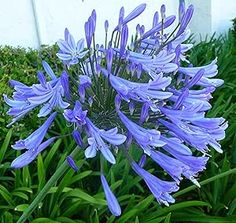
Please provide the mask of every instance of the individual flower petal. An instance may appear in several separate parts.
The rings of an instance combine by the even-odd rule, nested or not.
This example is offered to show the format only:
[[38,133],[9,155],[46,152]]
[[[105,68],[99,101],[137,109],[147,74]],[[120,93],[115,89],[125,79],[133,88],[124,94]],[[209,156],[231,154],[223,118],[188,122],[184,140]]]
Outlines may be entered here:
[[101,180],[103,188],[107,202],[107,204],[111,213],[115,216],[120,216],[121,214],[121,209],[119,204],[116,198],[110,188],[108,184],[104,175],[102,173],[101,175]]

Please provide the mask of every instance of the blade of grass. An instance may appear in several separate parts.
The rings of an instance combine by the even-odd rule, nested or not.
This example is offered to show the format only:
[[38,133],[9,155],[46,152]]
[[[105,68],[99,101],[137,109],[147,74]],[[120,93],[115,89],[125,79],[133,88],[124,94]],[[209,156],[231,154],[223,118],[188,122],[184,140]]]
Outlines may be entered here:
[[[200,184],[202,186],[207,184],[216,180],[227,176],[231,174],[236,174],[236,168],[232,168],[234,169],[231,169],[227,171],[217,175],[205,180],[201,181]],[[196,184],[186,188],[182,190],[181,190],[173,195],[173,197],[176,197],[184,194],[188,192],[197,188]]]
[[[44,199],[50,189],[61,177],[66,171],[69,167],[66,160],[62,163],[62,164],[56,171],[46,184],[42,190],[41,190],[33,201],[28,208],[24,211],[22,215],[17,222],[18,223],[24,223],[31,214],[42,200]],[[77,147],[76,147],[71,154],[72,157],[75,157],[78,153],[79,151]]]

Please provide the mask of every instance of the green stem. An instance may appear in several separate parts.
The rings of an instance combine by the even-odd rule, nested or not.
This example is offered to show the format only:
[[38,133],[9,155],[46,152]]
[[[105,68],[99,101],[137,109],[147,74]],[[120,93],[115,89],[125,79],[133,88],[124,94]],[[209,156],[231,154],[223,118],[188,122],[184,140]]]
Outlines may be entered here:
[[[202,186],[209,183],[221,178],[225,177],[231,174],[236,174],[236,168],[234,168],[224,172],[212,177],[201,182],[200,183],[201,187]],[[176,197],[184,194],[188,192],[197,188],[199,188],[195,185],[191,185],[193,186],[190,186],[176,193],[175,193],[173,197]]]
[[[66,171],[69,167],[66,160],[62,163],[62,164],[56,171],[49,180],[43,188],[38,194],[28,208],[24,211],[22,215],[17,222],[18,223],[24,223],[35,209],[36,209],[39,204],[45,197],[50,189],[59,179]],[[76,147],[72,152],[70,155],[70,156],[75,157],[78,153],[80,150]]]

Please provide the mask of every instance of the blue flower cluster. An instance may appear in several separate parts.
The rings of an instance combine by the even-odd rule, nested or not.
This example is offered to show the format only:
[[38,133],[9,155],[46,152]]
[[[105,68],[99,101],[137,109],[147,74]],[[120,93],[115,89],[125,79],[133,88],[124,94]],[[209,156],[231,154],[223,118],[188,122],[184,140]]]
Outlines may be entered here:
[[[158,202],[167,205],[175,201],[171,194],[179,189],[179,184],[184,177],[199,186],[197,179],[198,173],[204,170],[208,159],[208,153],[211,147],[221,153],[221,147],[219,143],[225,136],[225,131],[227,124],[223,118],[206,118],[206,113],[211,107],[210,100],[215,89],[223,84],[222,80],[214,78],[217,74],[217,59],[205,66],[195,67],[189,62],[186,53],[193,45],[185,43],[190,34],[188,26],[193,14],[193,5],[186,8],[182,2],[179,7],[179,15],[177,20],[175,16],[166,16],[166,9],[164,4],[161,8],[160,13],[156,12],[153,17],[152,27],[147,31],[143,25],[138,24],[134,35],[130,39],[128,23],[137,17],[145,10],[146,4],[141,4],[126,16],[123,6],[120,10],[117,26],[113,28],[109,39],[109,24],[106,20],[104,25],[106,38],[103,44],[96,44],[95,39],[95,32],[97,16],[94,9],[85,24],[85,39],[81,39],[77,43],[66,28],[64,39],[57,42],[60,49],[57,55],[64,65],[65,69],[60,76],[56,76],[48,64],[43,62],[44,72],[38,72],[39,83],[29,86],[12,79],[10,83],[15,91],[11,99],[4,95],[5,102],[11,107],[7,113],[13,117],[11,125],[23,117],[32,110],[39,106],[38,118],[49,116],[42,126],[25,139],[16,142],[12,149],[27,151],[12,161],[12,168],[20,168],[32,162],[38,154],[54,141],[56,136],[43,141],[47,132],[57,115],[63,115],[71,128],[71,134],[77,145],[84,150],[85,158],[92,158],[101,153],[103,157],[102,162],[107,161],[112,164],[116,163],[115,151],[122,150],[133,170],[143,179]],[[101,181],[110,211],[114,215],[118,217],[121,213],[121,209],[117,200],[109,186],[101,165]],[[151,159],[169,175],[173,180],[169,181],[162,180],[143,169],[146,159]],[[143,152],[139,160],[134,160],[128,150],[133,143],[136,149]],[[75,171],[79,170],[72,156],[67,156],[67,162]],[[177,26],[170,30],[175,21]]]

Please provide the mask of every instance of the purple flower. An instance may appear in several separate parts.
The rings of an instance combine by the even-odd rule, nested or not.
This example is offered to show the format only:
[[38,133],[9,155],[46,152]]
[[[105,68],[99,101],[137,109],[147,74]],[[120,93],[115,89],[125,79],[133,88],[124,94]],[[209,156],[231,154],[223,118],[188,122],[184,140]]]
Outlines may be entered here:
[[161,16],[162,20],[165,20],[166,14],[165,16],[166,10],[166,6],[164,4],[161,6],[160,13],[161,11]]
[[140,53],[130,52],[130,54],[128,58],[129,61],[134,64],[140,64],[142,65],[142,69],[147,73],[154,79],[162,72],[163,73],[168,73],[176,71],[178,67],[175,63],[172,63],[172,61],[175,57],[175,54],[169,54],[165,51],[161,51],[159,54],[154,57],[146,55]]
[[146,162],[147,156],[146,154],[143,154],[140,159],[138,164],[142,169],[143,167],[144,166]]
[[[211,147],[219,152],[223,152],[219,143],[225,136],[225,131],[227,124],[224,118],[207,118],[206,113],[211,107],[210,100],[217,87],[223,85],[223,80],[215,78],[218,72],[216,59],[206,66],[194,67],[188,59],[188,52],[193,45],[186,42],[192,33],[187,28],[193,14],[192,4],[186,10],[183,0],[179,7],[179,22],[172,32],[166,31],[174,23],[176,16],[167,16],[165,4],[161,6],[160,13],[155,12],[150,29],[145,29],[144,25],[137,24],[135,36],[129,38],[129,30],[127,24],[141,14],[146,9],[146,4],[141,4],[125,17],[124,6],[120,10],[118,24],[113,31],[109,40],[107,20],[104,24],[105,32],[105,46],[95,42],[95,33],[97,17],[94,9],[84,26],[87,49],[84,48],[84,39],[79,40],[77,44],[67,29],[65,31],[65,39],[58,41],[59,51],[57,55],[64,63],[66,69],[58,78],[46,62],[42,63],[46,73],[39,71],[37,75],[39,83],[28,86],[15,80],[9,82],[15,90],[11,99],[4,95],[4,99],[10,107],[8,114],[14,118],[10,124],[15,122],[35,108],[39,108],[39,117],[48,116],[55,108],[68,123],[66,127],[71,133],[60,136],[73,138],[76,144],[76,149],[83,149],[86,158],[93,158],[99,151],[101,162],[101,180],[108,206],[112,214],[118,217],[121,213],[121,209],[103,174],[103,156],[110,164],[115,164],[116,160],[113,152],[118,153],[120,147],[124,144],[126,157],[132,168],[145,182],[159,203],[167,205],[175,201],[171,194],[179,189],[178,185],[184,177],[200,187],[196,178],[200,172],[204,170],[209,157],[208,152]],[[25,139],[16,142],[13,148],[19,150],[26,149],[26,151],[12,162],[12,167],[17,168],[23,167],[33,161],[37,156],[43,150],[59,136],[43,140],[57,113],[53,113],[40,128]],[[143,169],[147,158],[152,161],[173,179],[173,182],[165,181],[160,179]],[[138,163],[134,162],[128,151],[134,143],[142,153]],[[78,172],[77,162],[69,155],[66,159],[69,166]],[[78,64],[73,70],[69,67],[74,64]],[[195,155],[192,151],[201,151]]]
[[68,99],[66,100],[70,100],[71,96],[70,95],[70,90],[69,81],[69,77],[67,73],[67,72],[64,71],[61,76],[61,84],[64,90],[66,98]]
[[158,130],[154,129],[147,129],[140,126],[128,119],[123,113],[119,111],[118,113],[121,120],[130,133],[134,138],[139,145],[147,155],[150,155],[151,154],[151,150],[156,147],[160,147],[166,144],[164,142],[160,140],[160,133]]
[[168,90],[174,94],[170,97],[170,100],[174,101],[176,104],[174,105],[174,109],[176,109],[180,107],[181,105],[188,108],[199,107],[200,107],[200,110],[198,111],[206,111],[210,109],[211,107],[209,101],[212,97],[211,93],[214,92],[215,88],[213,87],[209,87],[199,90],[191,90],[185,89],[184,91],[169,89]]
[[[151,108],[155,110],[156,104],[155,106],[155,101],[159,99],[161,100],[169,98],[172,94],[172,93],[164,91],[161,91],[161,89],[165,89],[170,83],[170,78],[166,78],[161,75],[157,75],[155,79],[154,80],[150,80],[149,83],[140,83],[132,82],[114,75],[110,74],[109,79],[112,86],[123,99],[129,102],[131,98],[132,99],[136,101],[143,102],[147,102],[149,103]],[[107,71],[103,69],[102,72],[103,72],[105,76],[109,76]]]
[[169,194],[176,191],[179,189],[175,182],[170,182],[161,180],[156,177],[147,171],[143,169],[138,165],[134,162],[132,162],[132,167],[133,169],[145,182],[155,198],[156,198],[159,203],[162,203],[166,205],[167,206],[169,206],[169,203],[173,203],[175,202],[174,198]]
[[153,17],[153,21],[152,26],[153,27],[157,26],[159,18],[159,16],[158,12],[155,12]]
[[5,103],[12,107],[8,110],[7,114],[13,117],[11,123],[10,122],[7,126],[9,127],[17,121],[23,117],[37,106],[37,105],[30,104],[29,102],[21,100],[15,100],[9,99],[4,93],[3,97],[4,96]]
[[83,146],[83,142],[80,132],[78,130],[74,130],[72,133],[72,135],[77,145],[81,147]]
[[185,13],[185,1],[181,1],[179,5],[179,22],[181,22]]
[[223,118],[218,119],[214,119],[200,118],[202,119],[192,121],[192,123],[185,122],[181,120],[175,118],[175,122],[169,122],[162,119],[159,120],[160,124],[161,123],[172,132],[181,139],[185,141],[187,144],[191,145],[195,148],[204,153],[205,153],[209,150],[208,145],[212,146],[215,150],[221,153],[223,152],[220,145],[220,144],[216,141],[221,140],[225,137],[225,129],[228,127],[227,122],[225,123]]
[[69,104],[69,103],[63,101],[62,97],[64,96],[64,89],[61,83],[61,78],[57,78],[59,79],[54,80],[51,82],[47,82],[47,86],[37,85],[33,85],[32,88],[32,93],[33,95],[27,98],[27,100],[30,104],[38,106],[39,105],[43,104],[43,106],[40,110],[38,116],[39,117],[44,117],[48,115],[52,110],[53,108],[58,107],[62,109],[68,108]]
[[43,62],[44,69],[47,73],[53,80],[46,82],[46,79],[43,73],[41,72],[38,73],[38,77],[40,84],[35,84],[29,87],[17,81],[11,81],[11,85],[14,87],[15,91],[13,94],[13,99],[9,99],[5,94],[4,96],[5,102],[11,107],[8,112],[9,115],[13,116],[13,120],[9,125],[14,123],[25,115],[30,111],[39,105],[43,105],[39,112],[38,117],[44,117],[48,115],[55,107],[63,109],[67,108],[69,105],[69,103],[63,101],[64,92],[65,92],[62,85],[62,81],[64,85],[65,80],[61,81],[64,74],[63,72],[61,77],[57,78],[51,69],[49,65],[45,62]]
[[71,109],[65,109],[64,111],[64,115],[65,119],[69,122],[75,123],[79,126],[87,124],[86,123],[87,110],[83,111],[81,105],[77,100],[75,103],[74,109],[73,110]]
[[198,71],[199,72],[202,69],[204,69],[204,73],[202,77],[196,84],[205,87],[218,87],[222,85],[224,82],[222,81],[224,80],[211,78],[212,77],[214,77],[218,72],[216,63],[217,61],[216,59],[213,61],[208,65],[200,67],[181,67],[179,68],[179,72],[184,74],[190,77],[194,77]]
[[148,103],[144,103],[141,110],[140,119],[140,124],[141,124],[145,121],[146,121],[149,115],[148,112],[149,108],[149,104]]
[[129,102],[129,107],[130,115],[134,115],[133,114],[135,110],[135,103],[132,101]]
[[171,25],[172,25],[176,18],[175,16],[170,16],[166,18],[163,24],[161,23],[163,22],[160,22],[154,27],[149,30],[142,35],[141,40],[143,40],[160,31],[164,28],[164,29],[170,26]]
[[107,144],[103,141],[105,140],[111,144],[116,146],[120,145],[124,143],[126,139],[126,136],[117,133],[119,129],[115,128],[106,131],[102,129],[97,128],[87,117],[86,119],[86,124],[88,128],[88,130],[91,136],[92,137],[88,138],[88,143],[89,145],[85,151],[85,154],[86,158],[91,158],[95,156],[96,156],[97,151],[100,150],[105,159],[111,163],[114,164],[116,163],[115,159]]
[[69,165],[76,173],[79,169],[74,160],[71,156],[67,156],[67,159],[66,157],[68,165]]
[[91,80],[91,78],[89,76],[85,75],[80,75],[79,78],[78,92],[79,92],[81,102],[83,103],[85,102],[85,98],[86,88],[90,87],[92,83]]
[[109,24],[108,20],[107,19],[104,23],[105,32],[107,33],[108,32]]
[[115,216],[120,216],[121,214],[121,209],[119,204],[116,198],[110,188],[104,175],[102,173],[101,176],[101,180],[103,188],[107,202],[108,207],[111,213]]
[[27,165],[35,159],[39,153],[45,149],[46,147],[54,141],[55,137],[49,139],[42,143],[43,140],[46,134],[48,129],[54,120],[56,116],[56,112],[52,113],[42,126],[35,131],[29,136],[26,139],[17,141],[13,146],[12,144],[12,148],[16,150],[21,150],[26,149],[27,151],[18,157],[12,162],[11,167],[16,168],[20,168],[26,165]]
[[184,176],[190,180],[195,184],[198,186],[200,186],[196,179],[195,178],[198,174],[198,173],[202,171],[206,168],[206,164],[209,158],[205,156],[197,157],[193,156],[191,150],[186,146],[177,138],[167,138],[163,136],[161,136],[161,140],[165,142],[167,144],[162,147],[166,150],[166,151],[178,160],[178,161],[182,163],[180,166],[184,164],[185,164],[187,168],[185,170],[183,173]]
[[123,12],[121,13],[120,14],[120,18],[122,18],[122,19],[118,19],[121,21],[117,27],[114,29],[116,30],[122,25],[124,25],[131,21],[137,17],[145,10],[146,6],[146,4],[140,4],[140,5],[136,7],[133,11],[124,18],[123,18],[124,16],[124,9],[122,10]]
[[125,51],[128,39],[128,28],[126,24],[125,26],[123,26],[121,33],[120,49],[120,52],[119,53],[121,57],[124,57],[126,51]]
[[74,39],[72,35],[69,33],[68,29],[65,29],[64,37],[65,35],[65,40],[60,39],[57,43],[60,49],[60,50],[57,54],[58,58],[62,60],[66,65],[73,65],[78,63],[79,59],[81,59],[89,52],[84,50],[84,39],[80,39],[76,44]]
[[86,39],[88,49],[89,48],[90,48],[93,36],[95,31],[96,25],[96,13],[94,9],[91,15],[88,19],[88,20],[85,24],[84,26]]
[[112,72],[112,68],[113,54],[113,50],[114,49],[110,48],[106,51],[106,55],[107,67],[108,74],[110,74]]
[[183,15],[181,20],[179,29],[176,35],[177,36],[181,35],[184,32],[188,25],[191,20],[194,10],[193,4],[192,6],[191,4]]

